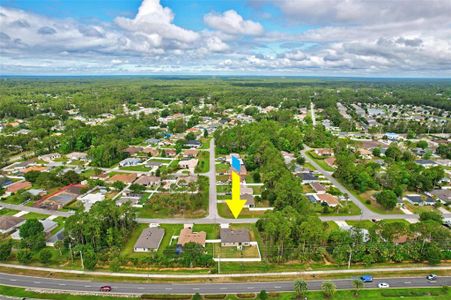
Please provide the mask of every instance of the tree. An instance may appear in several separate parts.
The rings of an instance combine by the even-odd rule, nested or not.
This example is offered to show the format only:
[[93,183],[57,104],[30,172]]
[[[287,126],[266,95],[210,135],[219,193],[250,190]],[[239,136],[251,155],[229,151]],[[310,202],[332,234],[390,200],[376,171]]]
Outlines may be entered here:
[[70,170],[68,171],[62,175],[61,180],[64,185],[66,185],[78,183],[82,180],[81,176],[74,171],[72,170]]
[[418,141],[416,145],[418,148],[425,149],[429,146],[428,145],[427,141],[423,140],[419,140],[421,141]]
[[193,295],[192,300],[202,300],[202,298],[200,294],[199,293],[195,293],[197,294]]
[[8,260],[11,254],[12,246],[12,244],[11,240],[8,240],[8,241],[0,243],[0,261],[4,261]]
[[372,154],[376,157],[380,157],[381,153],[381,149],[378,147],[377,147],[372,150]]
[[119,191],[124,189],[126,185],[121,181],[115,181],[112,185],[112,187]]
[[48,264],[50,261],[52,257],[52,253],[49,249],[43,248],[39,253],[39,261],[44,264]]
[[391,190],[384,189],[384,190],[376,194],[375,197],[378,203],[386,209],[389,210],[394,208],[398,202],[396,194]]
[[323,294],[326,298],[330,298],[333,297],[336,291],[336,286],[333,282],[327,281],[322,283],[321,287]]
[[296,280],[294,283],[294,289],[295,293],[298,298],[305,298],[307,294],[308,288],[307,284],[305,281],[301,280]]
[[264,290],[263,290],[259,293],[258,298],[260,300],[267,300],[269,297],[266,291]]
[[141,193],[146,190],[145,186],[139,184],[133,183],[135,184],[131,184],[129,188],[133,193]]
[[17,252],[17,259],[20,263],[25,264],[29,264],[27,263],[31,262],[32,256],[32,254],[30,250],[28,249],[22,249]]
[[433,211],[425,211],[420,213],[420,221],[424,221],[431,220],[440,224],[444,223],[443,222],[443,217],[440,213]]
[[354,291],[354,296],[358,297],[360,292],[360,290],[363,286],[363,282],[360,280],[357,279],[353,281],[353,285],[355,290]]
[[94,270],[97,263],[97,257],[96,253],[91,249],[93,248],[88,248],[84,250],[86,251],[82,251],[84,267],[88,270]]
[[38,251],[45,247],[45,237],[44,228],[41,222],[36,219],[29,219],[19,228],[19,235],[21,238],[21,244],[25,247],[29,248],[34,251]]

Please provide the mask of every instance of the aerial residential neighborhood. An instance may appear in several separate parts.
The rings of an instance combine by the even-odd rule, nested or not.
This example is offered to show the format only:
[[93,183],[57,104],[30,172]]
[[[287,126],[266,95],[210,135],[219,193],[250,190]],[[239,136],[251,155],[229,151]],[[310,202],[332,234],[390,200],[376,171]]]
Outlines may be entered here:
[[359,299],[378,300],[451,299],[451,34],[451,6],[447,0],[377,1],[342,0],[294,1],[101,0],[81,1],[49,0],[37,1],[3,1],[0,5],[0,299],[101,299],[254,300]]

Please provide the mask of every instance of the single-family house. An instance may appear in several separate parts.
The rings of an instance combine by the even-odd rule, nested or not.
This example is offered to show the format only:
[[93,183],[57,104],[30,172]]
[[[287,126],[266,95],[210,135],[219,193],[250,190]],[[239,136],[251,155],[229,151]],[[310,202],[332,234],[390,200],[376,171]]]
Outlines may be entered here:
[[48,162],[55,161],[53,160],[61,158],[61,154],[57,153],[50,153],[52,154],[47,154],[39,156],[37,157],[41,160]]
[[327,148],[318,148],[314,150],[314,153],[318,155],[319,156],[325,157],[330,156],[332,156],[334,152],[333,153],[333,149]]
[[26,181],[19,181],[21,182],[16,182],[6,187],[6,193],[12,194],[18,192],[18,191],[28,189],[32,187],[32,185],[30,182]]
[[318,181],[318,179],[313,173],[308,171],[309,172],[302,172],[297,175],[301,178],[303,184],[307,184]]
[[187,227],[187,228],[182,229],[179,235],[178,241],[177,244],[183,247],[185,244],[190,243],[195,243],[200,245],[205,246],[206,240],[206,232],[203,231],[199,232],[194,232],[193,233],[192,228]]
[[193,175],[198,162],[198,159],[194,159],[194,158],[192,159],[184,160],[180,160],[179,163],[179,167],[181,168],[188,169]]
[[251,240],[249,230],[245,229],[235,229],[235,230],[227,228],[221,228],[220,231],[221,246],[224,247],[238,247],[236,248],[241,249],[245,246],[250,246]]
[[10,232],[21,226],[25,221],[25,219],[21,217],[9,216],[0,216],[0,232],[1,234],[5,234]]
[[191,148],[198,148],[203,144],[199,141],[195,140],[190,140],[185,143],[185,145],[186,147]]
[[119,164],[121,167],[134,166],[135,166],[141,163],[141,159],[137,158],[129,157],[131,158],[127,158],[119,162]]
[[150,147],[147,147],[142,150],[143,153],[149,154],[154,157],[157,156],[159,156],[160,152],[158,149]]
[[339,201],[337,197],[332,195],[328,193],[324,193],[320,194],[317,194],[317,196],[321,204],[326,205],[330,207],[335,207],[339,205]]
[[122,151],[128,153],[129,155],[133,155],[138,153],[142,151],[143,149],[144,148],[140,147],[131,146],[126,148]]
[[404,196],[404,200],[414,205],[422,206],[425,205],[434,205],[435,203],[435,201],[429,196],[423,196],[416,194],[409,194],[411,195],[406,195]]
[[194,149],[184,149],[182,153],[182,156],[185,158],[196,158],[198,154],[198,150],[193,148]]
[[141,185],[146,186],[146,187],[159,185],[161,182],[161,178],[156,176],[143,175],[136,180],[135,183]]
[[171,157],[175,157],[177,154],[176,149],[171,148],[167,148],[163,150],[166,156]]
[[117,181],[124,182],[122,183],[129,184],[135,181],[137,177],[137,174],[133,173],[119,173],[121,174],[116,174],[111,177],[107,180],[109,183],[113,183]]
[[327,190],[326,189],[321,183],[317,182],[312,182],[308,185],[310,185],[315,192],[315,193],[320,194],[325,194]]
[[148,228],[145,228],[140,235],[134,246],[134,252],[144,252],[157,251],[160,246],[160,245],[165,233],[165,229],[158,227],[152,227]]
[[427,168],[435,166],[438,166],[438,164],[434,161],[427,159],[418,159],[420,160],[416,160],[415,163],[424,167]]
[[436,189],[434,190],[433,190],[429,193],[431,194],[444,204],[449,203],[451,202],[451,190],[449,189]]

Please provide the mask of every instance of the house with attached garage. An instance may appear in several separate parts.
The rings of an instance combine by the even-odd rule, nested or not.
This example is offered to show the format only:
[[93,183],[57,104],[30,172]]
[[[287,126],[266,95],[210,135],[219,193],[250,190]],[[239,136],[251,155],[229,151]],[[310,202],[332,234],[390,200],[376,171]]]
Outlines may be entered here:
[[241,249],[246,246],[250,246],[251,244],[251,239],[250,235],[249,230],[245,229],[237,229],[235,230],[227,228],[221,228],[220,231],[221,246],[224,247],[236,247],[237,249]]
[[134,246],[134,252],[147,252],[156,251],[159,249],[160,245],[165,233],[165,229],[158,227],[150,227],[144,229],[136,242]]
[[16,229],[22,225],[25,221],[25,219],[21,217],[9,216],[0,216],[0,232],[1,234],[5,234],[10,232]]
[[135,166],[141,163],[141,159],[137,158],[127,158],[118,163],[121,167],[134,166]]

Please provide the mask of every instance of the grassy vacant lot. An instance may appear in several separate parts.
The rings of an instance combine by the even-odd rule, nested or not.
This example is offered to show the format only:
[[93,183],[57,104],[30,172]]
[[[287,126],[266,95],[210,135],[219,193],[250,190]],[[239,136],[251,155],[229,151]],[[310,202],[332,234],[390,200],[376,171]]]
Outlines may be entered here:
[[208,151],[200,151],[198,155],[198,164],[196,167],[196,173],[205,173],[209,171],[210,167],[210,156]]
[[0,210],[0,215],[6,215],[4,216],[8,215],[9,216],[14,215],[20,211],[9,209],[4,208]]
[[412,212],[416,214],[419,214],[423,212],[432,212],[430,211],[440,212],[432,206],[426,205],[422,206],[416,205],[414,205],[406,201],[404,201],[405,207]]
[[193,232],[198,232],[202,231],[206,232],[207,236],[207,239],[219,239],[219,225],[213,224],[195,224],[193,227]]
[[[253,218],[260,217],[266,212],[264,211],[249,211],[249,209],[245,208],[244,208],[240,214],[238,218]],[[226,203],[219,203],[218,206],[218,212],[221,217],[228,218],[233,218],[233,217]]]
[[135,165],[137,166],[132,166],[120,167],[121,170],[136,171],[148,172],[152,169],[146,167],[143,165]]
[[345,201],[341,202],[342,206],[341,207],[333,208],[329,207],[327,213],[324,213],[324,207],[318,203],[314,204],[314,208],[316,212],[324,216],[341,216],[354,215],[358,215],[362,212],[361,211],[353,202],[349,201]]
[[230,167],[230,165],[226,163],[216,163],[216,172],[219,173],[224,173],[228,171]]

